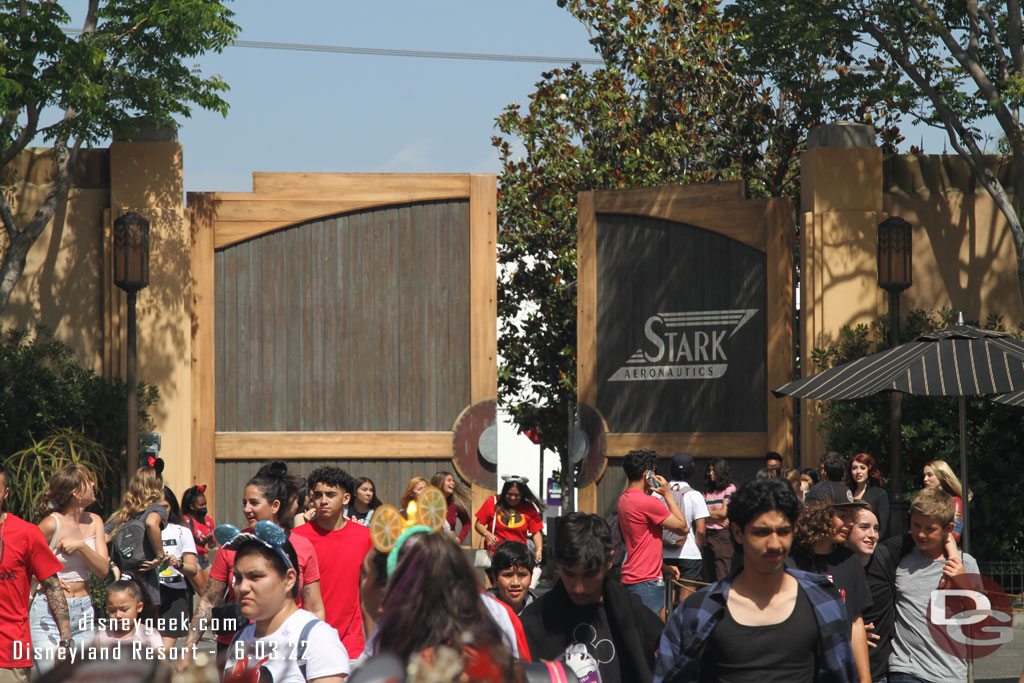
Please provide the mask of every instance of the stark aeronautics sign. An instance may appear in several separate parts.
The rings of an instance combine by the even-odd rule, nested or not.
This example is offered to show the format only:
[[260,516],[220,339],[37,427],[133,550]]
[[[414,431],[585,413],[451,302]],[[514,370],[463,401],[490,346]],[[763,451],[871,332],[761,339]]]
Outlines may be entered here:
[[728,369],[728,351],[730,339],[757,313],[759,309],[737,309],[733,310],[674,312],[663,312],[650,316],[645,322],[642,332],[643,344],[607,380],[611,382],[639,382],[685,380],[713,380],[723,377]]

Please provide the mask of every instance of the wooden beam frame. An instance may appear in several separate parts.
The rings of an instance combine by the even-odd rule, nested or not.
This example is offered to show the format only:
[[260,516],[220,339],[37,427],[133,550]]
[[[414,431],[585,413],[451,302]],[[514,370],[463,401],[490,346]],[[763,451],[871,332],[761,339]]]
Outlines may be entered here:
[[352,459],[452,459],[452,433],[447,431],[431,432],[397,431],[387,432],[310,432],[274,431],[270,432],[215,432],[215,447],[218,460],[322,459],[327,460]]
[[792,285],[791,204],[783,199],[742,200],[742,186],[736,183],[580,193],[578,199],[578,323],[577,372],[579,401],[596,408],[599,381],[597,375],[597,214],[621,214],[653,217],[693,225],[721,234],[758,250],[766,255],[767,390],[766,403],[767,431],[751,433],[657,433],[649,434],[607,433],[607,457],[620,457],[632,449],[652,448],[667,457],[681,449],[728,458],[753,457],[772,449],[785,454],[792,451],[793,401],[774,399],[769,390],[792,380]]
[[496,177],[492,175],[452,174],[253,173],[253,193],[188,193],[188,203],[192,240],[192,379],[195,397],[192,410],[192,479],[194,483],[213,482],[216,461],[257,457],[310,458],[415,457],[452,459],[452,432],[216,432],[215,399],[215,365],[214,250],[299,223],[326,216],[387,205],[446,199],[468,199],[470,204],[469,294],[470,308],[470,386],[471,404],[497,397]]

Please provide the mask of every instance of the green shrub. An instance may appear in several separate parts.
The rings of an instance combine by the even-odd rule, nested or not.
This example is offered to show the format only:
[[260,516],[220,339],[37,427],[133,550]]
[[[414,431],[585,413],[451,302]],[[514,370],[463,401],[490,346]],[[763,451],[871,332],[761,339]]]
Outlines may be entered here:
[[[48,328],[38,327],[33,337],[26,329],[7,329],[0,332],[0,458],[12,473],[12,495],[5,508],[27,519],[35,519],[31,504],[38,491],[39,482],[48,480],[51,473],[72,459],[79,458],[97,471],[99,482],[97,491],[100,514],[105,515],[116,507],[126,466],[124,452],[127,430],[126,404],[127,390],[123,379],[101,377],[81,366],[68,346],[55,338]],[[149,425],[148,409],[159,399],[157,389],[139,382],[139,425]],[[34,462],[39,469],[17,463]],[[42,469],[46,461],[52,469]]]
[[[1024,549],[1024,519],[1020,514],[1020,500],[1024,499],[1024,480],[1019,473],[1024,460],[1024,410],[994,403],[983,397],[970,397],[966,401],[968,483],[974,495],[970,508],[971,552],[977,557],[987,560],[1016,559]],[[904,395],[902,399],[901,447],[904,490],[908,501],[922,485],[922,470],[925,463],[934,459],[945,459],[960,477],[958,398],[952,397],[932,397]],[[821,402],[822,428],[827,449],[837,451],[847,459],[858,452],[870,453],[878,462],[888,487],[891,480],[889,444],[889,399],[886,394],[850,401]],[[843,328],[836,343],[824,349],[815,349],[811,357],[818,371],[888,348],[889,320],[884,318],[869,325]],[[945,309],[937,311],[912,310],[900,335],[902,343],[911,340],[923,332],[940,329],[956,322],[954,312]],[[992,315],[983,327],[1007,332],[1000,317]],[[1024,330],[1023,324],[1010,333],[1019,338]]]

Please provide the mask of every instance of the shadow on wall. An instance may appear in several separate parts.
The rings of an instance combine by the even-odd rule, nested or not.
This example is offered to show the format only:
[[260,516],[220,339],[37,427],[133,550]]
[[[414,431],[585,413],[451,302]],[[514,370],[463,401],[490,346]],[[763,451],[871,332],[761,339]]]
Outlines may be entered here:
[[[134,210],[150,221],[150,285],[139,292],[137,300],[139,327],[138,349],[140,378],[159,388],[162,400],[151,410],[155,420],[168,419],[168,408],[178,402],[178,383],[189,378],[180,375],[183,369],[187,374],[190,362],[187,334],[191,307],[191,246],[184,215],[180,146],[172,155],[167,155],[168,143],[134,143],[130,154],[118,155],[117,176],[111,180],[123,186],[112,188],[112,200],[117,201],[124,195],[144,198],[143,205],[112,206],[111,222],[126,211]],[[126,296],[118,290],[121,311],[125,311]],[[149,154],[145,151],[152,144],[157,153]]]
[[[945,306],[964,312],[966,318],[984,321],[989,314],[1003,315],[1006,320],[1024,320],[1024,312],[1016,271],[1016,252],[1006,220],[986,191],[977,184],[964,161],[955,155],[895,157],[886,161],[890,186],[885,196],[885,210],[908,220],[914,227],[914,283],[905,294],[909,306],[935,309]],[[993,156],[992,163],[997,174],[1005,177],[1007,167]]]
[[[109,203],[109,155],[107,150],[90,150],[81,151],[74,167],[73,182],[68,201],[58,207],[52,220],[29,251],[24,271],[3,314],[3,324],[7,326],[30,327],[45,325],[55,331],[55,336],[73,348],[82,364],[101,373],[103,358],[103,210]],[[28,149],[12,165],[13,185],[3,188],[20,227],[30,221],[50,190],[55,169],[51,149]]]

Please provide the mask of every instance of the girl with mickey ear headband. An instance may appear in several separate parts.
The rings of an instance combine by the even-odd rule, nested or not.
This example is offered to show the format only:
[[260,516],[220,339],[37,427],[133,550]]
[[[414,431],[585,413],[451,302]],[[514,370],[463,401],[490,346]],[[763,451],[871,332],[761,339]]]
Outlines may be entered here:
[[225,670],[227,674],[244,676],[246,672],[257,670],[260,680],[289,681],[317,681],[321,683],[338,683],[350,673],[349,658],[334,629],[311,613],[298,607],[295,601],[299,591],[298,558],[282,529],[271,521],[257,522],[250,530],[239,532],[230,525],[222,525],[214,531],[225,550],[235,551],[232,585],[243,615],[253,622],[240,631],[229,645]]
[[371,536],[375,549],[364,565],[364,569],[377,570],[382,552],[386,554],[387,586],[380,604],[376,627],[367,644],[367,653],[388,652],[398,655],[404,663],[432,667],[435,648],[444,646],[457,653],[470,680],[504,680],[511,675],[513,659],[530,659],[525,639],[518,639],[509,610],[501,602],[482,592],[474,574],[458,545],[448,535],[435,533],[443,528],[448,505],[441,491],[431,485],[409,504],[404,518],[393,506],[385,505],[378,509],[371,524]]

